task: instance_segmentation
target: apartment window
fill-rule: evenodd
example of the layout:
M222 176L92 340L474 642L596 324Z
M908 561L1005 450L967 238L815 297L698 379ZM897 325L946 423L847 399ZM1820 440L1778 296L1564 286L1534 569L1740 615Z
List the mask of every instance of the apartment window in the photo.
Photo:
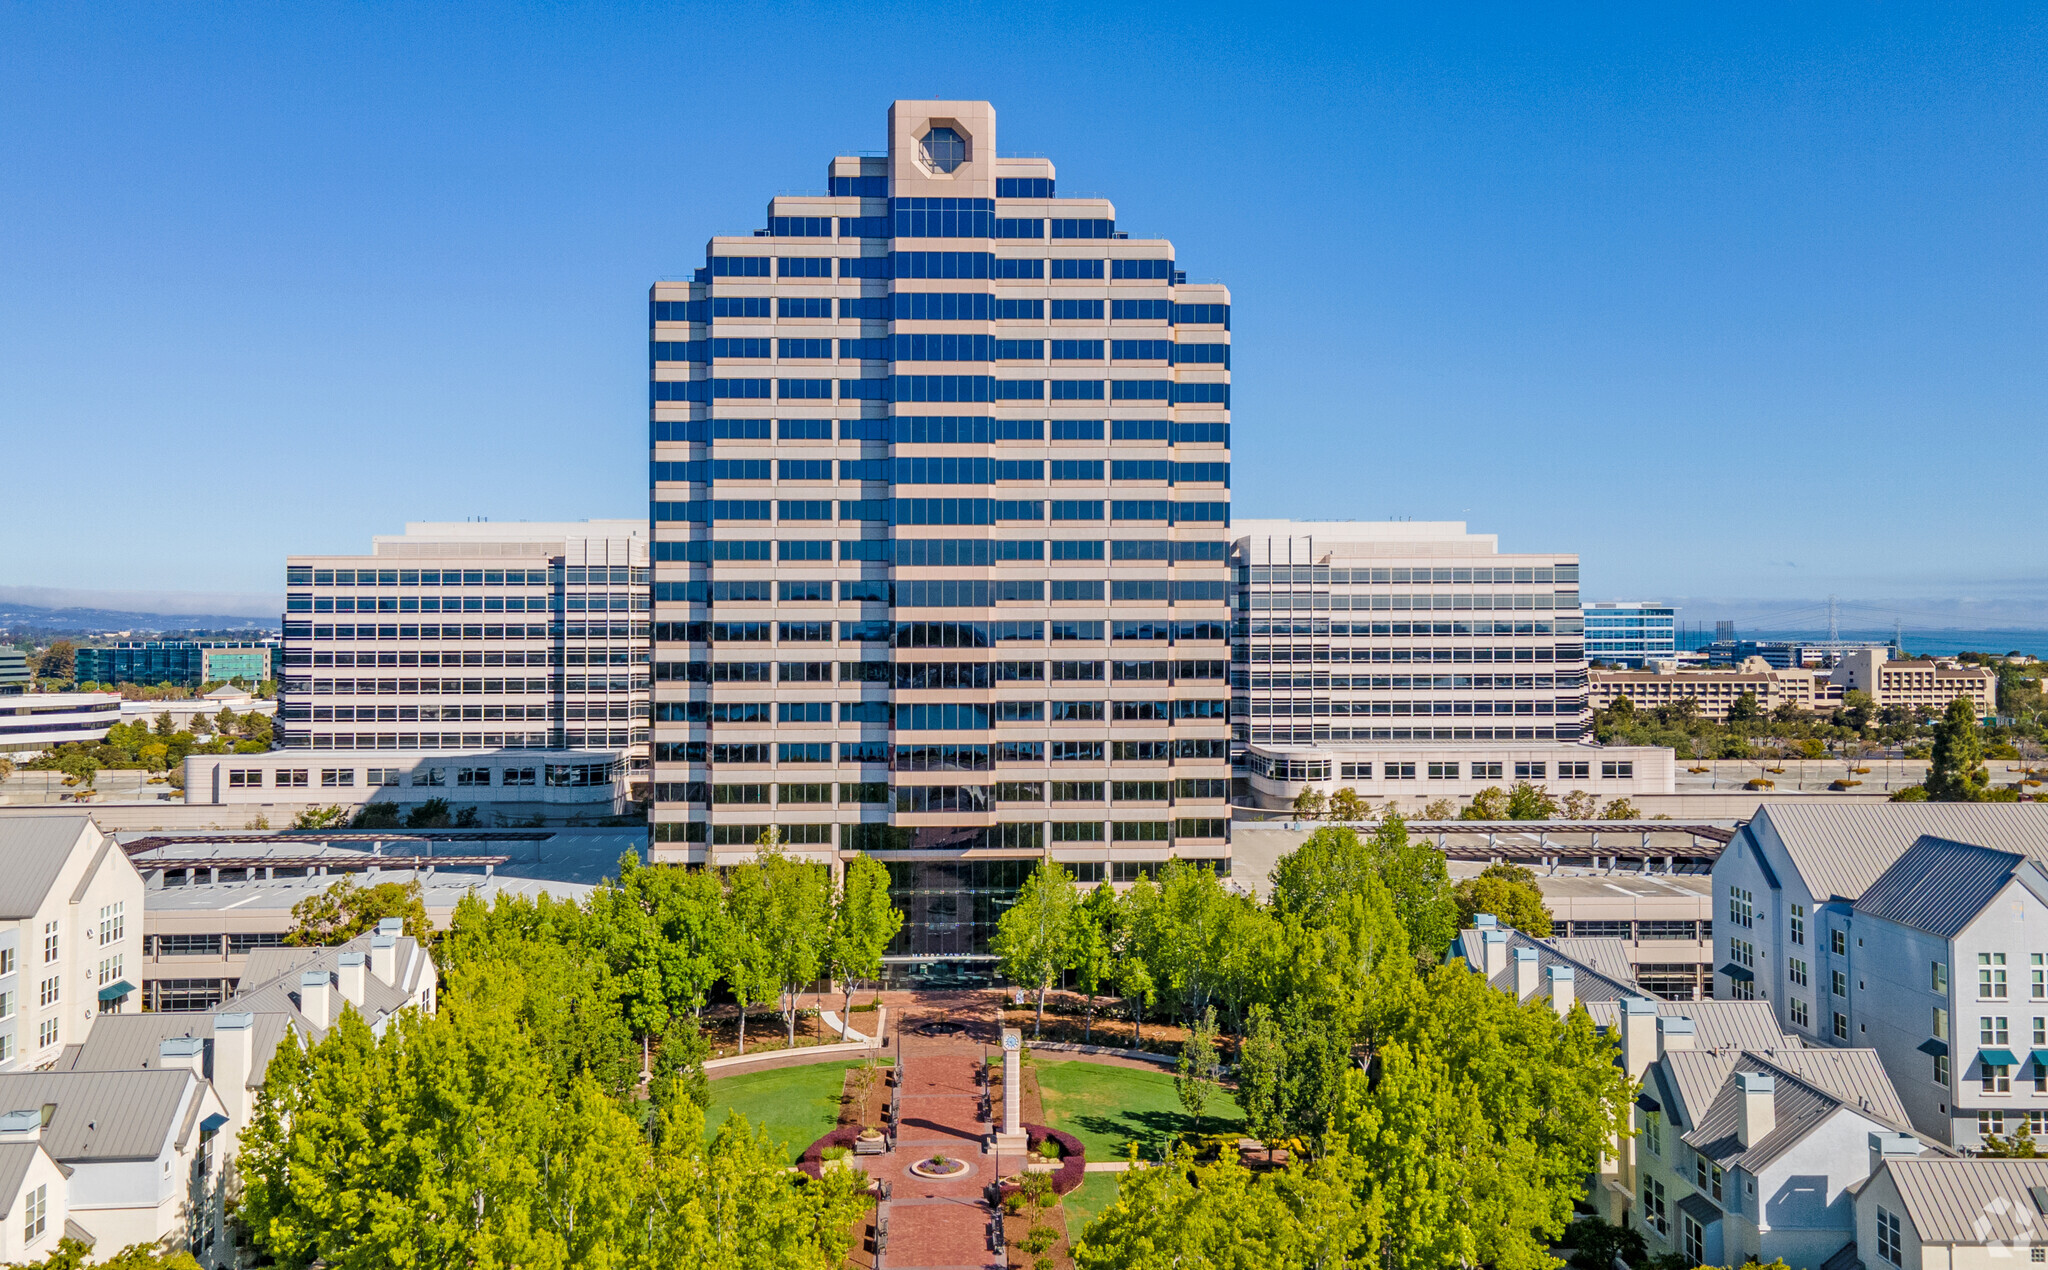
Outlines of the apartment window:
M1945 1089L1949 1087L1951 1078L1950 1063L1949 1056L1945 1055L1935 1055L1933 1079L1935 1083Z
M1808 1003L1797 997L1791 997L1789 1001L1790 1016L1795 1025L1802 1028L1810 1027L1810 1015Z
M41 981L39 987L39 1006L46 1008L59 1003L61 990L61 976L53 976Z
M1949 1018L1948 1011L1942 1007L1934 1007L1932 1011L1932 1033L1934 1038L1945 1041L1949 1039Z
M1848 1020L1845 1013L1837 1011L1832 1014L1832 1033L1835 1040L1847 1040L1849 1036Z
M98 986L103 986L120 980L123 976L123 955L117 954L109 958L101 958L98 968Z
M1807 986L1809 982L1808 964L1804 961L1796 958L1788 958L1788 977L1791 983L1797 986Z
M1848 991L1846 973L1842 971L1831 971L1831 992L1837 997L1846 996Z
M1978 976L1979 998L1983 1000L2004 1000L2007 995L2007 973L2005 968L2006 958L2004 953L1979 953L1978 958Z
M2048 979L2044 979L2044 970L2048 970L2044 965L2044 954L2030 954L2030 989L2031 999L2036 1000L2048 999Z
M2003 1135L2005 1131L2005 1112L2001 1110L1979 1110L1977 1114L1978 1120L1978 1131L1980 1136Z
M58 923L54 921L45 922L43 929L43 962L47 964L57 961L59 953L59 942Z
M1935 961L1931 963L1930 980L1930 987L1933 992L1946 994L1948 986L1948 970L1945 962Z
M2007 1016L1980 1016L1980 1045L1985 1046L2005 1046L2009 1044L2009 1029Z
M1644 1222L1662 1235L1668 1236L1669 1230L1666 1189L1661 1181L1645 1176L1642 1181L1642 1203Z
M2034 1075L2033 1073L2034 1093L2048 1093L2048 1062L2036 1055L2033 1060Z
M1901 1240L1901 1223L1897 1214L1879 1206L1876 1211L1877 1253L1880 1259L1894 1265L1903 1265L1903 1248Z
M1804 945L1806 941L1805 936L1805 909L1803 905L1792 905L1790 909L1789 928L1789 942L1794 945Z
M1705 1258L1703 1228L1697 1220L1688 1214L1682 1214L1683 1241L1685 1253L1688 1260L1697 1263L1703 1262Z
M1749 928L1753 925L1753 893L1745 889L1731 886L1729 890L1729 919L1733 925Z
M321 774L321 787L326 788L336 788L353 787L355 783L355 769L322 769Z
M2010 1066L1986 1064L1982 1067L1981 1092L1985 1094L2007 1094L2011 1092L2010 1081Z
M1754 946L1747 941L1739 940L1730 940L1731 958L1737 964L1746 968L1754 969Z
M1831 935L1831 950L1835 956L1847 956L1846 932L1841 930L1832 930Z
M1717 1202L1722 1199L1724 1174L1720 1167L1711 1163L1706 1157L1695 1155L1695 1182L1699 1190L1708 1194Z
M47 1222L47 1183L27 1192L25 1202L25 1216L23 1232L25 1244L33 1243L45 1233Z
M39 1024L38 1033L38 1042L39 1048L47 1048L57 1043L59 1036L59 1022L57 1018L53 1017L44 1020Z
M100 910L98 940L101 945L118 942L124 938L125 928L125 902L118 902L110 905L103 905Z

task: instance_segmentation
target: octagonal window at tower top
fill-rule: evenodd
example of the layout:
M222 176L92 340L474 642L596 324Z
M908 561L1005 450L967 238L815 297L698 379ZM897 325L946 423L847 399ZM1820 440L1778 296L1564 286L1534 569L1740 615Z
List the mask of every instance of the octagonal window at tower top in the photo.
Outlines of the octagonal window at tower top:
M951 173L966 161L966 141L958 132L949 127L937 127L930 130L922 139L920 144L924 158L928 166L939 172Z

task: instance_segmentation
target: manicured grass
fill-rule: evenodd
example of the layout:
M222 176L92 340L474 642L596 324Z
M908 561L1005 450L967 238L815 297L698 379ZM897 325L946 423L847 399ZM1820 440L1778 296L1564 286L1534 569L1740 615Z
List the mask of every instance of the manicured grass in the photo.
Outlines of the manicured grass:
M1161 1137L1193 1131L1215 1134L1242 1130L1243 1118L1233 1096L1220 1088L1213 1092L1200 1125L1193 1123L1179 1102L1172 1074L1076 1061L1050 1062L1039 1060L1035 1064L1047 1125L1072 1134L1081 1140L1091 1161L1122 1160L1133 1143L1148 1148Z
M1082 1185L1062 1199L1070 1239L1078 1240L1090 1222L1113 1202L1118 1194L1122 1173L1086 1173Z
M730 1112L737 1112L757 1127L766 1127L772 1137L783 1144L788 1160L793 1164L812 1141L836 1127L844 1072L857 1062L832 1062L736 1074L711 1080L711 1100L704 1119L708 1142L725 1123Z

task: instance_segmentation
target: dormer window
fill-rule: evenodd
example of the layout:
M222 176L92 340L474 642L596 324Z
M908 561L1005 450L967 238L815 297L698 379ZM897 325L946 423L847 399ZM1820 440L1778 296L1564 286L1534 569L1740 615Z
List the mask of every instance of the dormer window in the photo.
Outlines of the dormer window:
M934 127L921 139L920 148L926 165L935 171L950 174L966 161L967 153L966 140L951 127Z

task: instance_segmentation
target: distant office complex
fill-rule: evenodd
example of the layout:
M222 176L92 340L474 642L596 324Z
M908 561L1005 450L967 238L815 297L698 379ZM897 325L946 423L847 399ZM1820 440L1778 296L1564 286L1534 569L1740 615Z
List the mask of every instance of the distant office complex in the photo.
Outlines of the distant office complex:
M273 642L183 641L138 641L118 643L108 647L78 648L74 678L79 682L159 684L164 683L192 687L207 683L241 679L253 686L271 678L271 658L276 646Z
M1801 666L1774 667L1758 656L1747 657L1738 668L1667 672L1592 670L1589 696L1594 709L1607 709L1624 696L1639 710L1671 705L1690 699L1701 717L1723 722L1745 695L1762 714L1787 706L1805 713L1829 713L1843 705L1847 691L1867 692L1876 707L1938 714L1957 698L1969 699L1979 716L1990 716L1996 705L1997 675L1988 668L1937 660L1888 661L1888 646L1849 651L1830 669Z
M0 752L40 751L65 742L95 742L104 740L111 725L121 722L121 698L113 694L73 692L63 693L15 693L0 694Z
M429 523L408 525L404 535L377 536L369 556L292 556L287 563L287 599L281 660L277 745L290 750L478 751L502 749L601 751L615 755L633 771L645 771L648 725L648 560L645 521L591 521L567 523Z
M1088 879L1129 879L1175 854L1228 865L1228 731L1229 293L1220 285L1188 285L1166 240L1129 238L1106 199L1057 199L1051 162L996 157L994 110L985 102L904 102L891 107L888 157L832 159L827 195L774 198L763 229L711 240L702 270L652 288L651 411L656 704L654 850L659 859L719 862L747 855L768 826L813 859L855 849L883 854L910 922L894 953L917 957L982 955L999 909L1046 850Z
M33 677L28 666L25 653L21 649L0 647L0 695L12 695L26 692L32 683Z
M1672 659L1677 651L1675 608L1646 602L1613 601L1588 603L1584 609L1585 652L1589 661L1601 661L1616 665L1639 666L1649 659Z
M1597 750L1585 745L1587 673L1575 554L1501 554L1494 536L1468 533L1463 522L1255 522L1239 524L1231 556L1236 578L1232 681L1233 756L1254 803L1283 806L1305 785L1354 788L1362 795L1411 803L1453 798L1520 780L1618 797L1671 790L1670 750Z

